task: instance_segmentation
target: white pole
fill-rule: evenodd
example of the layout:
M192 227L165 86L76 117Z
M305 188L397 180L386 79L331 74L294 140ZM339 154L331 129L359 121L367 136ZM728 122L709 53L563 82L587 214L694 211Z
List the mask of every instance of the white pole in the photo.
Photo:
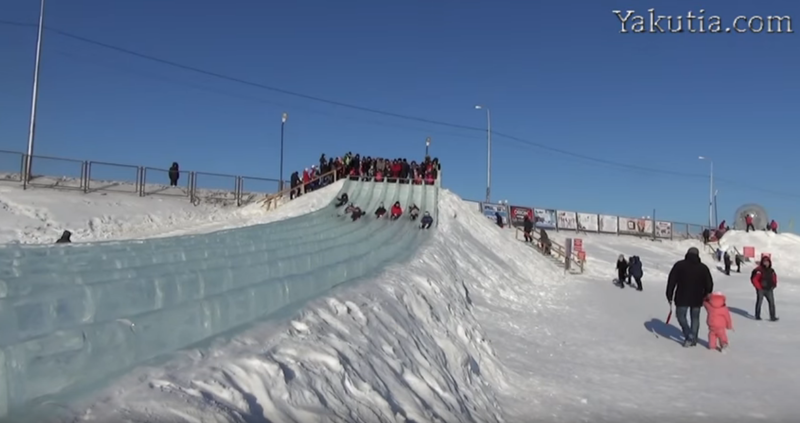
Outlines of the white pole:
M709 226L714 229L713 215L714 193L713 170L713 160L710 160L710 178L709 176L710 181L709 202Z
M34 152L35 131L37 110L39 78L41 57L41 52L43 33L43 27L45 0L41 0L36 50L34 75L32 96L31 111L29 125L29 132L27 150L27 154L25 164L25 181L29 181L31 176L32 168L32 156Z
M490 109L486 107L487 119L487 179L486 198L486 202L489 203L491 202L491 170L492 162L491 158L492 154L491 123L491 118Z

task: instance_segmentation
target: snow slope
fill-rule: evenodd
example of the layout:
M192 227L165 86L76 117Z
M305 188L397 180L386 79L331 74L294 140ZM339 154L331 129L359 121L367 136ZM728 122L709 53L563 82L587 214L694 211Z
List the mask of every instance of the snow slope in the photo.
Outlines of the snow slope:
M510 247L501 233L482 216L465 207L457 197L445 191L440 196L440 224L433 240L419 252L410 263L390 266L375 281L337 291L313 303L287 323L265 323L208 349L187 351L161 368L139 368L102 394L92 405L76 407L85 420L112 421L125 417L133 421L166 422L280 421L286 422L335 421L341 422L456 421L507 422L498 394L508 390L508 377L479 321L495 308L520 311L535 320L536 313L558 308L561 300L552 295L548 287L566 280L550 263Z
M85 194L79 192L39 188L24 190L18 186L0 185L0 243L18 242L23 243L53 243L65 229L73 232L73 242L148 238L203 233L270 222L300 215L319 209L328 204L342 187L342 180L311 195L304 196L292 202L292 207L282 207L268 214L257 202L240 208L210 204L192 205L188 199L155 195L142 197L132 194L108 192L92 192Z

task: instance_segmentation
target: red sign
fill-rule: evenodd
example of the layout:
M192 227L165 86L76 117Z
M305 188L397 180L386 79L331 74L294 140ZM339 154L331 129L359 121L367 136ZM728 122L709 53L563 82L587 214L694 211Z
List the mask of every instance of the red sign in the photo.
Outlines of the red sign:
M574 239L573 242L574 249L577 251L583 251L583 248L582 239Z
M751 246L746 246L744 247L743 248L743 254L745 258L749 258L751 259L755 257L755 248Z
M581 250L579 250L577 256L578 254L578 259L583 262L586 260L586 252Z

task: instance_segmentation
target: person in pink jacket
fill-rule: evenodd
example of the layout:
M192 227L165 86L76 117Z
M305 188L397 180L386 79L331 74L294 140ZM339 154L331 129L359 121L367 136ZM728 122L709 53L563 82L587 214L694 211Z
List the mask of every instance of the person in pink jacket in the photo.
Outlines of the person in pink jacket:
M707 322L709 329L708 340L709 344L708 348L723 351L728 348L728 343L727 330L733 330L731 315L726 303L726 298L724 294L720 292L713 292L707 296L704 302L704 306L707 312ZM716 347L718 339L720 346Z

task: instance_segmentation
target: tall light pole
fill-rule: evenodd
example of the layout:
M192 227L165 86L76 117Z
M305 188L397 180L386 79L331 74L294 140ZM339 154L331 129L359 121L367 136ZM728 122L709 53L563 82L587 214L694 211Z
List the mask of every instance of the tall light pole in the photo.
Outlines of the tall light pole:
M490 110L488 107L480 105L476 105L474 109L482 110L486 110L487 122L487 176L486 197L485 202L490 203L491 201L491 163L492 165L491 156L492 151L491 136L491 115Z
M41 0L36 49L33 84L31 110L29 125L29 130L27 152L24 169L25 173L24 177L26 182L29 181L32 175L32 157L34 153L35 130L37 113L39 80L41 56L41 51L43 35L43 25L45 4L45 0Z
M285 125L288 118L288 115L285 111L282 115L281 123L280 146L280 184L279 182L280 187L279 191L283 191L284 187L284 139Z
M425 156L426 158L429 157L429 148L431 144L431 137L427 137L426 140L426 145Z
M698 156L699 160L705 160L709 161L710 165L709 182L709 228L714 228L713 215L714 193L713 170L713 160L704 156Z

